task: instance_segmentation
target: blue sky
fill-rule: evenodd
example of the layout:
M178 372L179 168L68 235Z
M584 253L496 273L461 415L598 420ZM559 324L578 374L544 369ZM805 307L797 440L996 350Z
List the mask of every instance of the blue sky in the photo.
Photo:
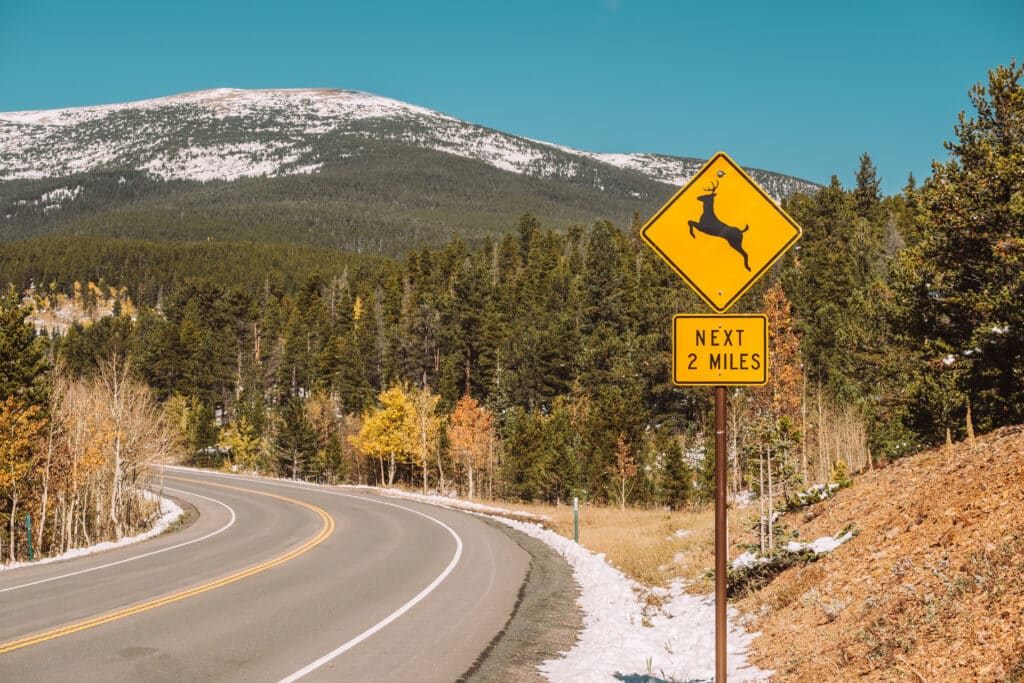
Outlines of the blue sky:
M740 163L824 182L835 172L849 186L862 151L870 152L887 192L899 191L911 170L920 179L930 173L930 160L947 158L941 142L951 138L958 111L969 107L967 89L996 65L1024 59L1024 0L791 2L590 0L494 2L173 1L0 0L0 111L53 108L133 100L209 88L335 87L364 90L433 108L470 121L517 134L600 152L644 151L707 158L721 148Z

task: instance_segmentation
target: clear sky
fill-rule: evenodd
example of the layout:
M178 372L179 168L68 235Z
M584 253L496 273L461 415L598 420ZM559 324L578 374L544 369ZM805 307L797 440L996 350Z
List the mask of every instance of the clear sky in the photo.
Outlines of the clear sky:
M941 142L951 138L957 112L970 106L966 91L996 65L1024 59L1024 0L867 0L819 1L522 0L515 2L248 0L0 0L0 111L53 108L134 100L210 88L334 87L363 90L418 104L497 129L592 151L611 152L643 151L707 158L721 148L741 164L774 170L824 183L835 173L849 186L861 153L870 152L888 193L898 191L912 170L919 180L930 173L930 160L947 158Z

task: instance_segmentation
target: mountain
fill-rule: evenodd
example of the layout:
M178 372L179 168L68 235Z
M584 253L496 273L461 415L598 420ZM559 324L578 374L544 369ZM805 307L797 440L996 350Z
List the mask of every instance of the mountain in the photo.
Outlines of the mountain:
M306 243L368 253L399 254L410 248L443 241L456 231L472 241L510 229L520 213L530 210L551 226L585 223L604 217L625 225L634 211L649 216L702 165L703 160L652 154L606 154L587 152L507 134L424 108L367 93L339 90L247 90L219 89L137 102L47 111L0 113L0 238L5 241L48 234L82 234L141 239L278 241ZM768 171L746 169L775 199L818 188L813 183Z

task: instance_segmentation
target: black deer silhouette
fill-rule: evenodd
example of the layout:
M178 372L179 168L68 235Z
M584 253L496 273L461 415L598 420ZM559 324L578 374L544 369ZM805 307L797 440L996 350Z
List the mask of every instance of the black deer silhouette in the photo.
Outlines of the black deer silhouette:
M750 271L748 256L742 247L743 234L749 230L749 224L742 230L725 224L714 215L714 201L719 182L714 182L710 188L704 188L707 194L696 197L703 205L703 213L698 221L688 221L691 237L695 238L694 229L711 236L721 237L727 241L730 247L736 251L742 256L746 270Z

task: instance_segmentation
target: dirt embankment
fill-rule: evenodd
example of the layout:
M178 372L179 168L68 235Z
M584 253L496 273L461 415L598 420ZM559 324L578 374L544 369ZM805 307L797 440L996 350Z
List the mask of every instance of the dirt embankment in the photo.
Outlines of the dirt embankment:
M765 588L738 603L743 611L757 616L747 627L763 633L754 643L753 663L776 672L777 681L1024 681L1024 426L1001 429L975 441L929 451L858 477L854 486L806 511L782 518L804 541L836 533L852 522L861 533L819 562L787 570Z

